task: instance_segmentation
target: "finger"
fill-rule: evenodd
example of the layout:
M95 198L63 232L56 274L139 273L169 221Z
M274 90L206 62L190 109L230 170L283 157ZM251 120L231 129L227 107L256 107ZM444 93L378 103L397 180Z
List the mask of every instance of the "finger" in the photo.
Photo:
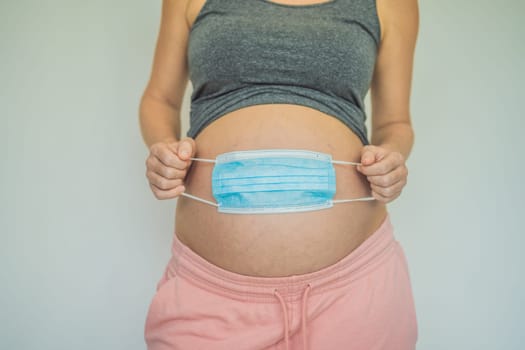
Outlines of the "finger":
M385 156L387 151L383 148L373 145L367 145L362 147L361 152L361 163L364 165L369 165L381 159Z
M361 164L356 167L359 172L363 173L364 168L373 164L383 159L386 155L388 151L385 149L377 146L371 145L365 145L361 150Z
M189 161L180 159L179 156L168 147L164 144L160 144L162 145L156 146L151 148L151 154L155 156L160 162L166 166L182 170L186 169L189 165Z
M361 157L361 161L362 165L370 165L374 163L375 159L375 155L373 147L365 146L362 151Z
M387 196L383 195L380 193L373 190L372 191L372 196L377 200L385 204L391 202L398 197L402 193L400 192L396 193L390 196Z
M405 184L401 181L389 187L382 187L374 185L371 185L371 187L372 191L376 193L385 198L393 199L394 198L398 196L401 192Z
M384 158L372 164L367 166L363 166L359 167L359 171L363 174L368 176L371 175L384 175L392 171L396 168L403 164L404 164L404 160L401 154L397 152L392 152L387 154Z
M146 160L146 165L147 171L152 171L161 176L167 179L183 179L186 175L187 169L181 170L171 167L167 166L158 159L158 158L154 156L150 157Z
M150 183L150 187L156 198L161 200L175 198L185 191L185 187L181 185L182 186L177 186L177 187L170 190L163 190L158 188L154 185Z
M396 183L405 179L406 179L408 172L406 166L399 166L392 171L384 175L371 175L367 176L367 180L372 184L382 187L387 187L391 186Z
M181 178L177 179L168 179L152 171L148 171L146 175L148 179L149 183L155 186L159 189L164 190L169 190L174 188L183 184L183 180Z
M173 142L167 143L167 146L170 151L177 155L177 151L179 142L175 141L177 142Z
M384 203L388 203L389 201L390 200L386 197L385 197L379 193L373 190L372 189L371 194L377 201Z
M189 160L189 158L194 156L195 154L195 141L191 138L184 138L179 142L177 150L177 154L181 160Z

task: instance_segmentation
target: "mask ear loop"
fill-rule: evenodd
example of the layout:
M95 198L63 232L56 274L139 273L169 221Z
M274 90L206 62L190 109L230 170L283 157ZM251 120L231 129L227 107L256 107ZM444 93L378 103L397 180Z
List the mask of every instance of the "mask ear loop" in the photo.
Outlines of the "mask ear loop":
M220 206L217 203L210 201L204 199L184 192L182 192L181 195L192 199L197 201L211 205L216 207ZM198 161L210 163L216 163L216 160L212 159L198 158L190 157L190 160L194 161Z
M332 203L342 203L351 202L364 201L368 201L375 200L375 197L371 196L372 197L367 197L351 199L346 199L332 200ZM346 161L332 160L332 163L336 164L357 166L362 164L362 163Z
M346 161L332 160L331 162L335 164L352 165L356 165L354 166L361 165L361 163L355 162Z
M208 204L213 206L218 207L218 204L211 201L206 200L199 197L194 196L190 194L183 192L179 195L184 196L193 199L200 202Z
M191 160L202 161L200 162L216 163L216 160L215 159L211 159L199 158L190 157L189 159Z

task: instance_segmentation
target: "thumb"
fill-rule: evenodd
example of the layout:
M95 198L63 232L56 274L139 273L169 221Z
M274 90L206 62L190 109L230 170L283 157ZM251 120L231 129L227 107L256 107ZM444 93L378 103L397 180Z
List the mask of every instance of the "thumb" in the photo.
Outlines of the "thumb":
M361 158L361 164L365 166L373 164L375 162L376 158L375 150L373 146L367 146L369 145L362 147Z
M190 159L189 158L194 156L196 151L195 142L192 138L186 137L181 140L178 145L177 153L180 159L186 160Z

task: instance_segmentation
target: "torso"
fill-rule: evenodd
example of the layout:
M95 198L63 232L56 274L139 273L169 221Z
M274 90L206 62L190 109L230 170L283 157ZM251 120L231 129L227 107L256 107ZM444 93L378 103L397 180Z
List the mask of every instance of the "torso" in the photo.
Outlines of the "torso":
M175 230L179 239L191 249L208 261L227 270L246 275L259 276L287 276L313 272L336 262L351 252L378 228L386 216L386 206L378 201L359 202L335 204L332 208L306 212L279 214L226 214L217 212L217 208L183 197L179 197L176 211ZM277 104L247 106L225 115L207 126L195 139L197 147L196 157L213 158L222 153L238 150L287 148L311 150L331 154L333 159L359 162L362 144L359 138L339 120L312 108L297 105ZM355 167L336 165L337 189L335 200L370 196L370 188L366 178L358 173ZM212 163L193 162L185 180L186 192L212 201L211 182ZM188 23L192 24L205 0L190 0L187 11ZM287 4L308 4L317 2L303 1L296 3L287 0Z

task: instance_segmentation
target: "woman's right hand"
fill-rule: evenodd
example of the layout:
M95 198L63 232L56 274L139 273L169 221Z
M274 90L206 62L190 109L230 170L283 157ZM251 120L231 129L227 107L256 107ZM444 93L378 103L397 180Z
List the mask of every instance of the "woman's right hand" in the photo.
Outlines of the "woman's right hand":
M151 189L157 199L169 199L178 197L181 193L185 191L184 182L187 172L192 162L190 158L195 156L196 148L194 139L187 137L177 141L161 141L150 146L150 153L146 161L146 175Z

